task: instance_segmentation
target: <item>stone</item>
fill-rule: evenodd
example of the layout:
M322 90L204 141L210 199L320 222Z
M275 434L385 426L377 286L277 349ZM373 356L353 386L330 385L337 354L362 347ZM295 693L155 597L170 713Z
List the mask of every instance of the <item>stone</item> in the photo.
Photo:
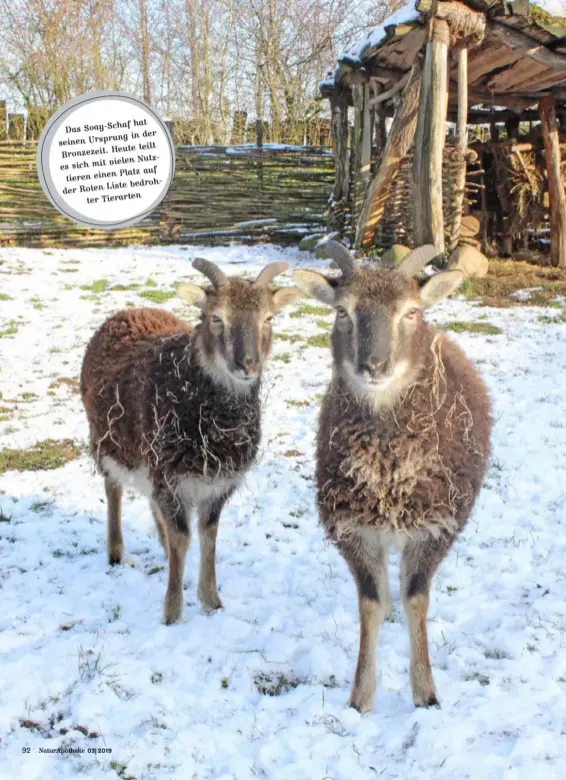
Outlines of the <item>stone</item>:
M448 264L448 269L460 269L465 274L467 278L481 278L487 275L489 265L488 260L479 250L472 246L460 246L455 249L450 256Z

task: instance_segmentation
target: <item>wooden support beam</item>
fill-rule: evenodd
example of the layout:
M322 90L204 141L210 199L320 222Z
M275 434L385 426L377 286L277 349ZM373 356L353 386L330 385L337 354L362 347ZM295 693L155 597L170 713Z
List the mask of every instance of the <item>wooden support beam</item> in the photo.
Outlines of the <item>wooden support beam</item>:
M566 195L561 174L561 166L560 151L555 108L556 101L552 96L540 100L539 108L545 151L545 156L549 189L551 236L551 261L553 265L562 268L566 268Z
M331 110L331 129L335 166L335 179L329 212L329 227L333 230L342 230L344 226L345 208L349 187L349 151L348 147L349 133L348 112L349 94L345 91L339 90L334 93L330 100Z
M449 32L448 23L442 20L434 19L432 23L432 36L426 49L413 161L414 195L414 243L418 245L433 243L440 254L445 252L442 183L443 149L445 140L448 91L448 75L447 71Z
M413 142L416 126L421 80L422 62L420 56L412 68L393 121L375 176L367 188L363 205L357 225L356 234L356 247L369 249L373 244L377 227L383 216L391 183L398 174L401 161L407 154Z
M362 124L361 153L361 167L360 174L364 192L371 175L371 158L373 129L372 112L370 106L370 85L366 81L363 88Z
M407 73L392 87L388 90L379 94L374 97L370 99L370 108L389 99L401 91L407 82L410 73Z
M467 130L468 96L467 65L468 61L468 52L466 47L462 47L458 52L458 111L456 127L456 145L459 167L455 174L453 183L454 191L454 208L450 233L450 243L449 252L453 251L458 245L461 223L465 190L466 174Z

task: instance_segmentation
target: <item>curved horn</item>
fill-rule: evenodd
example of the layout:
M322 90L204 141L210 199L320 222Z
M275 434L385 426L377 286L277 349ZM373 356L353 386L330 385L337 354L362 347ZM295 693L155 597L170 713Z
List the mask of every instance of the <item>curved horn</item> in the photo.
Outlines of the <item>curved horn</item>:
M255 286L265 287L276 276L286 271L289 267L288 262L274 262L264 267L256 279L254 283Z
M200 257L197 257L192 263L193 267L207 277L217 289L227 284L228 278L221 269L215 264L210 261Z
M427 244L413 250L404 257L395 269L408 277L412 278L425 268L438 254L433 244Z
M340 242L331 239L323 245L329 257L337 263L341 270L345 281L348 281L359 267L359 263L354 257L352 253Z

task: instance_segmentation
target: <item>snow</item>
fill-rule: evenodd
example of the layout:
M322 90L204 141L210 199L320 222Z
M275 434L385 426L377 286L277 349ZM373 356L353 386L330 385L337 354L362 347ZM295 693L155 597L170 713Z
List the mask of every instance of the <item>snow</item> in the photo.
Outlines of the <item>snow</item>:
M360 39L348 50L338 57L339 62L345 61L351 64L361 62L367 50L376 48L386 37L386 28L393 26L410 22L418 19L420 15L415 8L415 0L409 0L409 2L390 16L380 25L369 29L365 36Z
M123 506L127 564L112 569L106 564L104 489L86 454L57 470L0 474L0 654L0 777L33 780L74 777L199 780L312 780L357 778L555 780L566 777L566 403L563 378L566 370L566 329L556 308L524 306L490 310L457 297L430 311L436 322L485 320L503 330L501 335L453 334L482 371L494 399L496 421L490 470L473 516L437 575L432 588L429 627L433 668L443 709L415 710L410 699L408 633L399 603L398 556L392 552L391 577L395 608L394 621L383 626L379 647L379 681L374 712L363 716L346 706L357 658L358 622L356 588L343 560L325 541L314 510L313 453L319 400L329 376L329 350L309 346L304 339L330 326L331 315L302 315L299 303L276 318L273 358L266 373L263 449L260 461L222 515L218 545L218 578L225 609L211 616L203 614L196 596L198 537L187 555L184 624L166 628L160 621L168 572L145 499L127 492ZM253 273L272 260L323 268L328 264L292 248L228 246L222 247L37 250L4 248L1 258L0 331L18 329L0 339L0 446L24 448L46 438L87 441L87 424L78 396L57 378L77 378L86 341L107 314L130 303L149 303L138 295L144 289L169 290L181 279L199 279L189 262L197 254L219 263L230 273ZM104 279L111 285L141 284L141 289L95 293L79 288ZM162 307L195 318L195 314L178 298L170 298ZM60 748L85 750L81 753L39 753ZM542 317L557 317L556 324L541 324Z

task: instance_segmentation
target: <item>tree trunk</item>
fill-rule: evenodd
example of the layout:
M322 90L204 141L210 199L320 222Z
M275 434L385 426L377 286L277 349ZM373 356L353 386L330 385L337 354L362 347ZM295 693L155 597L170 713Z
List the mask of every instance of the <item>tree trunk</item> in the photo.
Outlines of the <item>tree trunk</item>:
M550 96L541 99L539 107L544 143L549 192L551 219L551 261L553 265L562 268L566 268L566 196L561 175L560 161L560 150L556 118L556 101L554 97Z
M140 25L141 47L141 59L143 86L143 98L146 103L152 104L152 97L150 73L150 46L148 29L147 10L146 0L140 0Z
M414 241L417 246L424 244L434 244L438 253L442 254L445 250L442 187L443 150L445 142L448 91L447 86L447 67L449 32L448 24L444 21L435 19L432 23L432 38L426 48L413 163L414 185Z
M331 111L331 129L335 166L335 179L329 212L329 229L341 231L344 226L345 208L349 185L349 152L348 145L349 135L348 112L348 93L343 92L330 98Z

